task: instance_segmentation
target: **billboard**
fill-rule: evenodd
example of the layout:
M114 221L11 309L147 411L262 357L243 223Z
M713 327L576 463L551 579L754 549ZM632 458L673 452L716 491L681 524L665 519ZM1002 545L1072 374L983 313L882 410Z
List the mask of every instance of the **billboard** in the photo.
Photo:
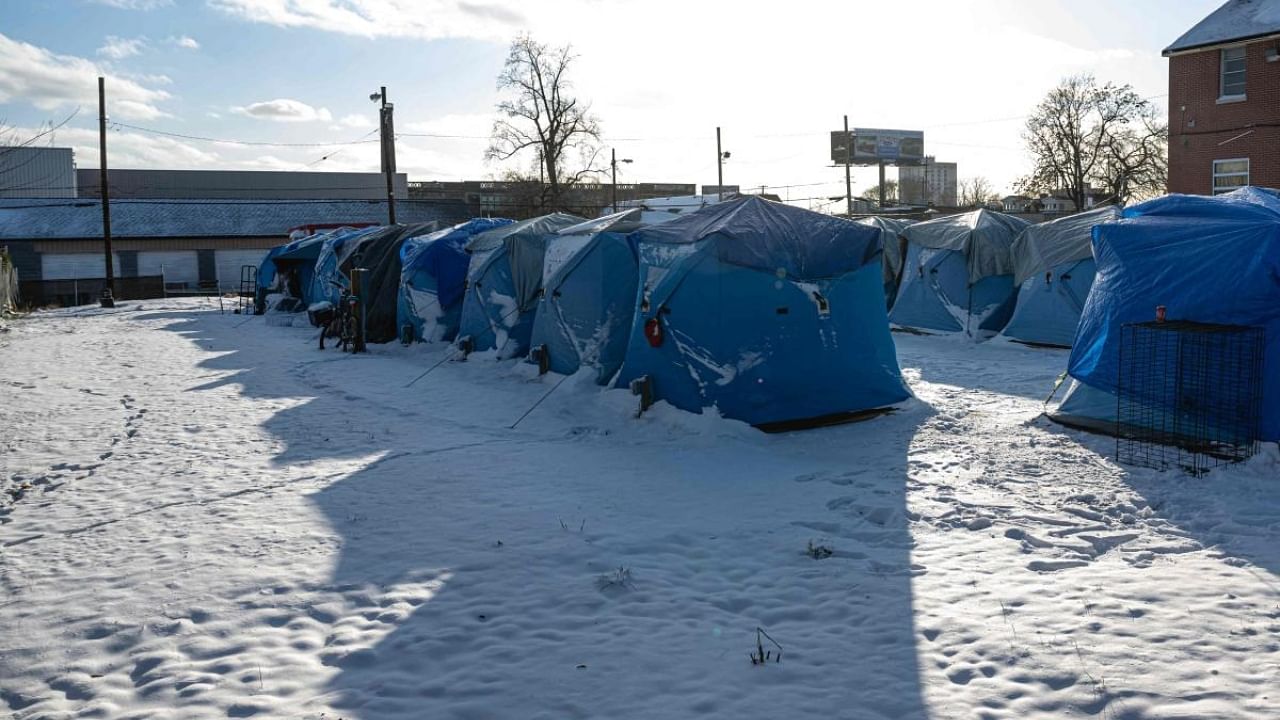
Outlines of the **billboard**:
M847 133L843 130L831 132L831 158L835 164L874 165L882 162L893 165L917 165L922 162L924 155L923 131L857 128Z

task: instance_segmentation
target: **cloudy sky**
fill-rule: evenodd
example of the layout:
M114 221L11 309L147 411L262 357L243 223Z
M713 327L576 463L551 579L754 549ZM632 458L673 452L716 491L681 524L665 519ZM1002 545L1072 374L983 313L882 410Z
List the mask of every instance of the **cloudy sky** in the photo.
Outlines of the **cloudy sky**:
M483 179L502 170L482 160L498 94L494 83L512 36L525 31L550 44L572 43L579 56L573 74L576 89L602 121L606 144L633 161L620 180L715 183L715 126L723 126L727 183L767 187L794 200L843 192L842 170L829 167L829 135L847 113L852 126L923 129L928 154L959 163L960 177L984 176L1003 191L1027 169L1019 135L1024 116L1061 77L1082 71L1132 86L1164 107L1168 72L1159 50L1220 4L1220 0L951 0L745 2L696 0L24 0L0 3L0 120L23 137L76 113L52 140L75 148L79 166L96 166L96 76L107 76L112 167L377 170L376 107L367 96L385 84L395 105L400 169L414 179ZM874 183L874 170L860 170L854 190Z

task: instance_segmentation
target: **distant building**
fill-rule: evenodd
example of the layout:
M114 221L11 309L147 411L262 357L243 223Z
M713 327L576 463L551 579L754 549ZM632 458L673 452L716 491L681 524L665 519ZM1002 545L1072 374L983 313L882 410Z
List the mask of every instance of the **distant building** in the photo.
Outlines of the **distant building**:
M1217 195L1248 184L1280 189L1280 13L1274 0L1229 0L1162 51L1169 60L1169 192Z
M72 149L59 147L31 147L27 146L7 147L0 146L0 198L75 198L77 194L77 173Z
M613 202L614 187L606 183L587 183L575 185L564 191L556 208L550 206L548 185L536 182L481 180L477 181L415 181L409 183L408 191L410 199L456 202L464 204L474 217L507 217L519 219L535 216L555 209L574 213L586 217L597 217L601 210ZM621 205L623 201L692 195L696 193L695 184L660 183L618 183L617 198Z
M903 166L898 168L898 190L900 203L910 205L929 205L939 207L954 207L957 203L957 164L953 162L937 162L933 156L926 156L922 166Z
M1028 212L1033 200L1032 198L1022 195L1010 195L1001 199L1002 211L1006 213L1023 213Z
M110 169L108 179L111 199L118 199L337 200L385 200L387 195L385 175L378 173L286 171L125 169L124 169ZM80 197L101 197L99 171L83 169L76 171ZM409 199L406 174L398 173L393 176L393 188L397 199Z
M111 201L114 270L119 298L153 297L166 291L199 288L233 290L239 287L243 265L259 265L267 249L286 242L292 229L309 226L365 225L386 222L386 202L366 200L124 200ZM102 236L101 202L89 199L0 200L0 247L6 246L19 274L23 301L38 305L54 303L69 305L95 301L103 289L106 265ZM405 201L397 203L397 219L403 223L438 222L452 224L470 217L462 204Z

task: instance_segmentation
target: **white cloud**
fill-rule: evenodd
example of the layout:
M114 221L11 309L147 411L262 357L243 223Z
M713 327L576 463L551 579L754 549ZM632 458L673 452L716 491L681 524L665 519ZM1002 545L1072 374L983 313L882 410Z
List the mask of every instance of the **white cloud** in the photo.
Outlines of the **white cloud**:
M367 116L359 114L349 114L338 120L330 129L340 130L341 129L372 129L378 126L377 120Z
M328 109L314 107L298 100L283 98L254 103L244 106L231 107L232 112L252 117L280 122L297 122L332 121L332 116Z
M234 16L248 21L284 27L306 28L367 37L412 37L428 39L459 37L507 39L528 23L526 17L508 5L478 0L209 0L212 6Z
M194 50L198 50L200 46L199 42L190 36L182 35L184 36L172 37L168 41L181 48Z
M145 38L140 37L131 39L114 36L107 36L103 46L97 49L98 54L113 60L120 60L140 54L146 45Z
M143 82L112 72L90 60L75 56L55 54L43 48L9 38L0 32L0 104L18 101L29 103L40 110L53 111L77 106L97 107L97 76L107 77L108 114L113 117L126 120L149 120L168 115L157 106L171 96L165 91L146 86Z
M172 4L172 0L90 0L97 4L127 10L140 10L145 11L167 6Z

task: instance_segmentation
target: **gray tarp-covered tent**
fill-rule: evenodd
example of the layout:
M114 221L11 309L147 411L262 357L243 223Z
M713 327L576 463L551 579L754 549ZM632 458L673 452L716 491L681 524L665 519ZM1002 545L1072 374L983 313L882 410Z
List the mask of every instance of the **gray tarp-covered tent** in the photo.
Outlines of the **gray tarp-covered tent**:
M582 222L586 219L566 213L554 213L487 230L472 237L465 248L471 257L458 337L468 337L475 350L496 349L504 357L519 357L527 352L538 298L542 287L544 257L549 240L560 230Z
M1014 265L1015 285L1021 285L1029 278L1040 275L1058 266L1092 257L1092 229L1094 225L1113 221L1120 216L1120 209L1114 205L1028 226L1015 240L1012 247Z
M877 228L881 231L883 251L883 277L887 305L892 306L896 295L901 275L903 260L903 254L900 233L915 221L877 216L859 218L856 223Z
M946 332L963 332L979 340L1001 331L1012 311L1015 294L1012 245L1016 237L1029 223L1019 218L984 209L913 224L900 233L907 242L899 291L889 320L898 326Z
M1115 221L1121 213L1114 205L1030 226L1023 230L1013 244L1015 283L1019 288L1013 315L1002 332L1005 337L1029 344L1068 347L1072 344L1083 308L1096 274L1092 245L1092 231L1094 226Z

